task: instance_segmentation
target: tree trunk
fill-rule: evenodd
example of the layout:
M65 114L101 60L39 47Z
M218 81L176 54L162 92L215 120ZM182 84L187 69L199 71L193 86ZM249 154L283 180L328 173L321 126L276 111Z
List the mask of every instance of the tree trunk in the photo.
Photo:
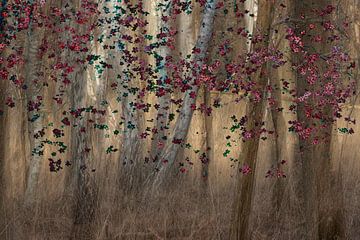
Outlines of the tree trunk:
M285 112L287 108L287 102L291 99L284 98L282 92L282 79L288 80L289 79L294 79L294 75L290 63L285 63L285 65L279 68L270 70L270 83L273 89L270 96L275 100L275 105L270 107L270 112L274 130L274 148L275 154L271 162L274 172L273 186L271 198L272 200L270 214L271 219L272 238L276 239L281 237L284 220L288 210L286 207L290 200L288 191L285 192L285 188L289 183L288 168L289 162L293 159L289 159L289 154L287 154L287 144L291 144L291 140L287 134L287 123L286 119L290 117ZM286 34L286 26L276 27L277 34L272 33L272 41L275 48L283 52L286 59L292 55L287 52L288 42L285 38ZM277 6L277 11L282 11L279 15L275 17L273 21L279 21L288 16L288 10L278 9L282 7ZM278 170L287 175L285 179L277 173ZM289 7L289 3L285 0L284 4ZM284 165L281 163L284 159L286 162Z
M197 64L195 73L190 81L191 89L186 91L181 109L173 131L173 134L171 139L184 141L187 135L192 117L193 111L191 107L196 101L196 99L190 96L191 92L198 93L199 87L195 84L196 76L203 65L204 59L206 57L209 44L212 34L215 11L217 0L210 0L206 2L199 32L199 36L196 43L195 48L200 49L200 53L192 56L192 60ZM163 182L166 175L169 170L167 169L171 169L174 163L181 146L180 144L174 144L170 142L168 146L166 146L164 150L161 154L160 160L157 167L158 171L156 175L155 181L153 183L153 189L155 189ZM162 160L166 160L169 162L164 166Z
M128 96L122 98L122 110L124 117L124 132L123 143L121 148L120 171L119 169L120 176L120 180L119 184L122 186L122 190L126 193L132 190L136 191L138 186L139 187L141 175L139 164L139 160L141 160L141 154L140 150L141 148L140 131L139 129L140 117L138 112L133 105L132 107L130 103L135 103L137 100L136 96L129 92L127 92ZM129 85L133 85L131 83L129 79Z
M230 239L236 239L247 240L252 238L249 232L249 222L252 209L252 203L254 192L255 181L256 161L258 153L259 143L260 137L256 136L244 142L240 159L243 159L244 165L250 166L251 173L247 175L243 175L242 173L238 172L237 188L234 205L234 216L230 232ZM246 115L248 118L248 122L247 129L258 131L261 127L261 123L255 126L256 122L261 122L265 112L265 99L264 101L265 88L268 81L268 76L263 72L266 72L268 64L264 64L254 77L253 81L257 83L262 93L261 99L258 103L248 102L246 108ZM257 29L260 29L264 34L265 38L259 47L268 48L271 23L272 23L274 7L270 1L265 0L261 0L258 4L259 7L258 16L256 23Z
M246 29L250 24L245 18L240 18L236 16L237 13L245 11L245 3L238 0L228 0L224 1L224 7L217 9L214 22L213 37L209 47L209 65L216 58L224 63L220 70L218 71L216 76L219 81L226 81L229 77L225 69L226 64L237 63L237 56L246 55L248 50L247 38L239 36L235 30L240 26L244 26ZM205 139L207 163L202 165L202 172L206 185L208 185L209 175L209 168L214 159L215 144L213 128L213 115L214 111L209 116L204 113L204 121L206 133ZM207 107L212 107L211 89L208 89L205 85L204 90L204 102ZM219 46L225 42L223 41L229 41L229 46L232 50L224 56L220 56L219 52ZM218 97L221 98L221 92L219 92Z
M76 58L84 56L69 51L67 51L69 62L69 64L74 66L75 71L69 75L69 79L72 79L71 91L71 107L76 110L81 111L81 115L74 120L71 131L71 146L70 146L72 161L72 169L71 174L67 180L68 185L67 188L68 194L73 196L72 202L73 214L73 225L71 231L71 239L93 239L94 230L92 226L95 216L95 207L97 199L97 188L91 176L91 171L89 165L94 156L93 153L94 150L90 148L91 144L91 134L93 134L93 127L87 122L89 115L86 111L80 110L87 107L88 101L88 96L87 87L90 81L87 77L85 68L81 65L77 65ZM82 35L86 26L80 25L75 26L76 34ZM76 9L80 7L80 3L76 1L73 1L69 4ZM69 24L73 26L74 22Z
M159 89L165 89L165 94L161 96L158 96L158 101L159 107L156 118L155 129L157 129L157 133L152 141L151 148L151 153L150 155L153 160L158 160L161 151L157 144L166 142L165 137L170 108L171 92L170 85L165 83L168 77L166 66L166 58L170 53L168 45L161 45L159 52L159 56L162 60L157 60L156 67L157 65L158 75L159 75L157 84ZM167 10L163 10L164 7L160 7L157 18L157 22L158 34L163 33L169 34L170 30L170 25L169 23L172 15L172 5L171 1L158 0L158 5L161 4L166 5L167 1L169 6L165 9ZM162 20L164 16L165 17L169 17L170 19L166 21ZM169 36L168 36L164 40L166 43Z
M88 150L86 149L90 144L90 135L92 130L87 125L87 117L86 113L82 113L82 116L75 121L77 126L72 129L71 134L71 154L73 161L73 169L70 183L73 187L69 188L74 190L73 209L73 227L71 235L72 239L86 239L87 236L92 236L91 225L94 219L95 213L96 189L94 184L91 179L90 174L91 171L88 166L92 153L93 149ZM85 92L87 81L83 70L78 70L80 71L74 74L72 86L72 106L76 109L85 107L86 101L86 92ZM86 132L80 130L85 128Z
M7 82L3 81L0 81L0 187L1 185L0 192L0 229L5 229L7 221L6 216L6 201L6 196L5 198L6 190L7 186L5 180L5 146L7 146L6 142L7 140L5 136L6 136L6 127L5 127L7 123L7 112L4 108L5 104L5 99L7 86ZM0 238L6 239L6 231L3 231L3 233L0 233ZM0 27L1 29L1 24Z
M141 78L138 77L136 72L132 70L132 66L137 64L141 65L140 58L144 57L142 52L138 53L131 51L136 48L141 48L141 43L138 44L130 42L126 42L125 50L120 55L123 59L122 61L125 63L124 67L120 67L121 74L121 78L118 79L119 94L124 122L124 135L122 140L121 153L119 167L119 184L124 194L137 194L142 191L143 181L143 158L145 155L144 144L145 140L141 139L140 135L145 125L144 114L140 113L141 110L136 108L136 104L140 104L142 100L137 90L141 87ZM135 38L142 33L143 28L140 28L135 31L126 28L122 28L120 34L127 34ZM127 63L125 59L126 56L131 56L137 60L133 63ZM137 16L140 18L144 16ZM135 3L136 1L130 1Z
M329 184L332 182L331 157L331 151L332 122L329 122L325 128L321 130L321 134L325 137L326 141L316 145L312 144L312 139L304 139L300 137L299 141L301 156L297 159L294 166L296 175L301 178L295 182L296 194L300 201L301 212L305 214L305 218L302 224L302 229L299 235L301 239L342 239L344 236L342 220L343 221L342 211L337 198L342 195L341 189L337 188L335 193L334 187ZM324 9L324 7L332 4L333 0L325 0L315 1L309 0L304 3L296 1L292 2L294 7L293 12L294 19L303 19L304 24L300 23L297 31L307 30L309 24L315 20L309 17L313 9ZM319 27L316 33L324 39L321 44L316 44L311 40L311 36L306 35L302 38L305 50L309 54L313 53L326 54L331 50L331 45L325 41L328 39L329 34ZM297 96L300 97L304 95L306 91L313 90L314 86L309 85L304 77L297 73L296 79L297 85ZM297 113L298 121L310 125L316 124L315 119L305 116L305 106L302 104L298 104ZM324 119L332 119L333 112L328 106L323 108L323 115ZM319 64L319 80L326 69L326 63L324 62ZM294 56L295 63L298 64L304 59L298 56ZM325 83L316 83L320 85ZM301 17L305 14L305 18ZM307 47L312 46L312 48Z
M43 152L42 145L40 137L35 137L36 134L43 129L43 115L40 105L39 109L27 110L28 114L28 130L29 132L28 136L30 144L31 156L27 176L27 181L25 193L25 206L29 207L35 202L37 187L40 171ZM38 53L41 40L44 33L43 30L33 28L32 24L30 23L26 44L25 71L25 82L28 87L26 91L26 101L25 106L35 103L39 101L38 97L42 97L42 86L38 73L41 67L41 62L38 56Z
M212 112L209 116L204 113L205 129L206 133L205 138L205 151L207 162L202 163L202 175L205 186L204 186L207 192L207 190L209 182L209 166L213 159L214 161L214 149L215 145L213 127L213 117ZM211 92L205 88L204 89L204 102L206 106L207 107L211 107L212 103L211 102Z
M275 142L275 156L273 160L272 164L274 168L278 168L284 159L285 152L284 150L285 146L284 141L287 138L285 130L286 122L282 112L280 112L276 109L272 108L271 111L271 115L273 123L274 129L275 139L274 144ZM283 210L285 209L281 209L282 203L284 200L285 186L287 179L283 179L281 176L277 176L275 171L274 186L272 196L272 216L274 227L274 231L280 227L281 216L280 215ZM275 99L279 99L279 103L278 107L281 107L281 95L280 90L275 90ZM277 86L280 86L280 80L273 75L272 74L272 79L275 81Z

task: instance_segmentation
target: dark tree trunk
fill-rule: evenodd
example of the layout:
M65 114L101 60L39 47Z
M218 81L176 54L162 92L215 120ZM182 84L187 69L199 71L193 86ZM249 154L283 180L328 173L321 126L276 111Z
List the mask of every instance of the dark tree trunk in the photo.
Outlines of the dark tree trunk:
M257 136L245 141L243 145L240 160L251 169L251 173L246 175L239 172L238 173L237 187L234 205L234 215L230 233L230 239L245 240L251 239L251 235L249 231L249 225L252 208L252 204L255 184L256 160L258 155L259 142L260 138ZM265 73L268 68L268 64L264 64L254 77L254 83L255 81L262 94L261 100L257 103L252 102L248 102L246 108L246 115L248 118L248 122L247 129L254 129L256 133L261 126L260 122L262 121L265 111L265 88L268 81L268 77ZM258 45L255 47L268 48L269 41L270 30L274 12L274 5L269 1L265 0L261 0L258 4L259 7L258 16L256 23L256 28L261 30L264 34L265 39ZM256 122L259 124L256 126Z
M333 111L328 107L323 108L323 118L329 120L326 127L319 132L326 140L317 145L312 144L312 139L307 139L299 138L300 154L296 160L295 165L295 170L300 178L296 183L296 196L300 199L301 212L305 213L305 217L300 235L300 239L344 239L342 208L340 204L342 196L341 188L335 188L331 184L333 177L331 167L331 149L332 123L329 119L332 119ZM323 0L317 1L309 0L301 3L297 1L293 1L293 15L294 19L303 19L303 23L299 23L297 31L307 30L310 23L314 22L314 18L309 17L314 15L313 9L321 10L327 6L333 4L333 0ZM313 53L326 54L331 50L331 46L328 42L329 34L324 29L319 27L316 33L322 37L323 41L319 44L314 43L309 36L305 35L302 40L307 53ZM312 90L314 86L309 85L304 77L297 73L296 79L297 85L297 97L303 96L306 91ZM297 115L299 121L308 125L319 124L312 118L305 116L305 106L302 104L298 104ZM320 77L326 68L326 63L319 63L319 67ZM296 65L304 60L294 53L294 61ZM316 21L322 17L315 15ZM305 18L300 17L305 14ZM307 47L312 46L313 48Z

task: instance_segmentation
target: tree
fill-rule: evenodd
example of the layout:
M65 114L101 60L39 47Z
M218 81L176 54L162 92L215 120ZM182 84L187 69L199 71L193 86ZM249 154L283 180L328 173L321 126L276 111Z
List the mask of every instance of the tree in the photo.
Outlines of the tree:
M230 239L250 239L251 237L249 231L249 222L252 205L252 199L254 190L255 178L256 162L259 144L259 136L254 135L251 139L246 139L242 148L243 148L240 159L243 159L243 167L247 167L252 170L252 174L246 175L239 174L237 184L237 189L235 194L234 209L234 218L232 224L230 235ZM265 88L268 81L265 73L268 69L268 63L264 63L252 78L252 81L257 84L257 86L261 95L261 100L257 102L249 102L246 107L247 125L247 129L256 134L260 129L262 127L261 122L263 118L265 109ZM260 43L252 46L252 51L256 51L260 49L268 49L270 38L270 30L274 8L273 4L269 1L264 0L259 2L259 7L258 18L256 22L256 28L264 32L264 37Z
M244 32L251 30L252 26L251 17L241 16L241 13L245 11L247 3L242 1L228 1L224 1L224 6L216 11L213 37L209 49L209 60L207 64L211 64L215 59L223 63L221 67L217 71L216 79L220 82L225 82L232 77L225 68L233 64L238 64L237 58L240 56L244 56L247 54L250 43L247 38L237 32L236 29L242 28ZM210 86L204 85L204 104L209 110L204 112L204 122L206 131L205 142L205 153L207 161L202 166L203 168L202 173L205 178L205 183L208 183L210 167L212 161L214 161L215 149L214 150L215 144L213 124L213 112L216 106L216 102L221 101L222 94L224 93L221 89L217 89ZM218 90L215 99L211 96L212 90ZM226 53L223 53L224 49L226 49ZM234 101L235 97L231 100Z
M331 165L331 150L332 126L334 119L340 115L337 108L337 103L334 103L334 96L336 89L342 88L339 82L337 88L333 89L334 83L337 77L338 71L333 65L341 65L341 59L338 64L329 59L329 55L336 59L336 53L334 50L339 43L331 37L336 36L335 30L326 24L334 26L331 22L326 20L327 15L331 15L334 9L331 1L309 1L304 5L294 1L294 19L298 20L301 19L299 23L295 23L296 32L301 34L301 47L300 54L293 49L294 61L298 67L296 76L297 86L297 96L301 99L304 95L311 94L316 94L319 88L326 87L322 95L316 95L327 100L322 100L315 97L307 103L299 103L297 109L297 116L300 124L306 124L301 128L305 128L311 132L311 137L299 136L299 144L301 154L295 163L295 168L302 173L296 189L297 197L302 200L301 207L305 213L305 229L302 230L303 238L314 239L336 239L344 237L341 210L342 206L337 198L341 198L341 189L336 190L331 185L332 174ZM309 67L309 72L302 74L301 72L311 60L308 59L312 56L320 56L319 61L313 67ZM315 134L314 128L321 127ZM303 31L308 32L306 35L300 33ZM316 143L321 140L321 144ZM317 20L320 24L316 24Z
M21 195L24 191L27 210L40 209L44 204L32 204L36 201L50 205L51 193L36 194L42 185L41 179L60 179L55 189L70 197L73 219L71 233L73 239L94 237L96 218L104 208L120 210L124 202L130 211L134 211L140 202L161 196L168 194L176 184L168 184L180 175L185 179L193 175L188 169L200 169L205 178L204 191L218 183L206 181L213 176L209 162L222 161L237 168L236 187L230 239L250 239L258 209L255 205L258 187L256 181L262 176L274 186L270 191L273 199L264 205L271 207L269 216L280 229L291 228L294 239L330 239L344 237L342 184L331 185L337 179L342 180L341 170L334 170L333 144L335 131L347 134L354 133L349 125L355 122L351 117L344 118L349 124L344 128L333 126L342 116L342 105L353 96L354 84L351 74L357 70L350 57L343 39L350 21L337 11L341 8L329 0L313 1L273 1L159 0L147 10L148 5L143 0L105 1L2 1L0 20L1 27L0 40L0 104L1 141L22 139L21 149L0 145L0 181L10 185L0 191ZM232 126L223 126L218 130L212 114L220 107L228 104L220 101L224 93L234 106L234 112L221 114L221 124L228 119L233 121ZM266 172L256 162L263 159L259 152L261 141L274 139L273 155L265 164L272 163L272 168ZM219 132L225 136L226 152L215 152L222 140L217 138ZM28 147L33 153L28 166L24 167L21 161L28 158L22 155ZM112 191L105 201L99 190L106 185ZM184 17L192 21L190 30L180 26ZM196 198L202 206L209 195L201 192ZM12 180L28 171L28 178L16 184ZM290 137L296 144L296 149L284 148ZM197 127L201 124L201 132L190 132L192 122ZM197 38L195 43L191 40L181 43L190 33ZM240 117L235 114L246 105L245 115ZM293 220L294 226L280 226L289 219ZM64 187L60 172L63 168L66 172ZM157 30L152 32L149 22L155 22ZM274 238L281 237L275 232L265 232ZM48 164L50 173L44 172L43 164ZM209 93L216 90L218 98L214 99ZM109 235L105 226L100 236ZM353 39L358 29L353 27L351 34ZM189 51L182 49L183 45L194 47ZM210 194L212 202L216 202L216 194ZM268 112L273 123L267 124ZM114 220L107 216L105 225ZM253 30L252 19L257 19ZM26 191L20 186L26 182ZM356 51L355 43L349 47ZM16 105L18 112L11 111ZM198 120L198 111L203 117Z
M25 205L30 206L35 201L36 187L38 182L40 171L40 165L43 153L42 148L41 138L37 137L43 129L43 114L41 109L42 93L42 87L40 79L41 62L38 56L40 45L45 31L36 26L37 24L32 21L34 21L33 17L36 13L38 7L31 2L28 6L27 13L29 20L28 37L25 45L26 51L25 60L26 62L24 76L26 85L30 87L29 88L26 93L26 103L28 107L28 124L30 147L32 151L29 166L27 183L25 195Z
M159 145L165 142L166 134L165 136L170 111L171 99L171 85L167 84L169 77L167 72L166 61L170 54L170 50L168 45L171 37L170 33L171 29L172 16L176 16L173 12L172 2L160 0L157 3L158 12L157 21L158 36L163 35L167 37L161 37L161 44L158 55L155 55L157 69L159 76L157 80L158 89L156 94L157 96L159 106L157 111L156 122L154 127L157 132L153 138L152 143L150 156L155 160L159 159L161 151Z
M196 67L192 76L190 79L190 84L192 88L186 91L185 94L179 116L176 122L171 139L176 140L184 141L188 131L193 112L192 106L195 102L196 99L191 96L193 93L197 95L199 88L195 83L196 78L200 71L204 63L206 56L210 40L212 35L213 25L215 13L215 9L217 2L216 0L212 0L210 1L206 1L204 5L204 10L202 18L201 25L198 38L195 47L199 53L194 56L191 60ZM173 166L175 159L180 148L180 144L171 144L165 147L161 155L160 159L165 159L168 163L167 165L163 165L162 161L159 161L157 168L160 170L155 174L157 175L154 184L155 187L159 186L160 183L164 181L164 178L169 169Z

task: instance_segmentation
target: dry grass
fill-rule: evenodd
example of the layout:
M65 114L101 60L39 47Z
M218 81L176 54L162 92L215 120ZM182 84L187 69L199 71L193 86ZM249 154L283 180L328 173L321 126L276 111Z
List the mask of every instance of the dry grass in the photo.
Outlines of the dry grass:
M99 197L94 205L97 215L91 223L80 225L73 225L73 208L70 201L71 197L64 198L52 196L47 199L43 198L36 203L34 208L28 209L23 209L21 200L7 199L1 214L2 222L0 233L0 240L50 240L75 239L114 240L127 239L132 240L189 239L227 239L232 213L232 202L234 191L233 179L229 177L227 182L219 183L211 183L208 190L202 189L198 181L188 180L184 176L168 186L168 190L164 190L144 196L140 194L123 194L116 185L108 185L100 192ZM270 212L271 180L258 181L251 219L251 225L252 239L296 239L296 223L292 217L290 209L296 209L296 199L290 199L292 185L288 185L282 208L280 225L274 225L274 220ZM360 204L359 197L360 182L355 176L345 178L345 212L347 231L347 239L358 239L360 226L359 217Z
M33 209L23 209L21 199L13 201L7 200L9 208L4 208L2 217L4 224L1 228L0 239L8 240L17 239L27 239L31 240L44 239L54 240L71 239L76 227L82 235L72 239L99 239L103 240L118 239L226 239L231 215L231 205L232 191L225 191L212 194L208 191L204 192L199 186L188 183L179 184L173 190L160 193L150 194L146 197L132 194L125 195L119 191L114 191L112 196L107 194L100 197L95 205L96 211L96 216L93 222L85 225L79 225L74 228L71 202L63 198L55 199L51 202L44 200L38 201Z

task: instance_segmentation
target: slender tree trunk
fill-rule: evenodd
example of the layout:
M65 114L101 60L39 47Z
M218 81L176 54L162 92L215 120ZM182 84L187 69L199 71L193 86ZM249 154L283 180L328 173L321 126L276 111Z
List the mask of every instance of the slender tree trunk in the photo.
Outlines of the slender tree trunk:
M4 229L6 226L7 221L6 216L6 207L5 203L6 199L5 195L7 186L5 180L5 146L7 146L6 140L6 127L5 127L7 123L7 114L4 108L5 104L5 98L6 94L5 93L7 89L7 84L5 81L1 81L0 84L0 187L1 185L0 192L0 229ZM0 238L6 239L5 238L6 231L2 232L4 233L0 233ZM1 29L1 24L0 27Z
M81 110L87 107L88 102L88 94L87 90L90 79L87 79L85 67L77 65L76 58L80 58L85 57L80 54L74 53L69 50L67 52L70 65L74 65L75 71L68 76L72 80L71 91L71 104L72 108L78 111L81 111L81 115L74 120L75 125L72 125L71 136L71 145L72 169L70 177L67 182L71 186L67 186L69 193L73 195L72 203L73 213L73 225L71 231L71 239L92 239L94 234L93 224L96 213L95 212L95 207L97 200L97 187L91 176L91 170L89 167L94 155L94 150L90 148L91 144L91 134L93 134L93 126L89 126L88 120L89 114ZM76 34L81 35L86 28L86 25L78 25L80 26L75 26ZM81 3L73 0L70 5L76 9L79 9ZM74 26L72 21L69 25Z
M186 91L185 94L180 112L173 131L172 139L180 140L184 141L187 135L192 117L193 111L191 107L197 101L190 96L191 92L198 93L199 88L195 83L196 76L199 71L203 65L204 58L206 57L209 44L212 34L215 11L217 0L210 0L206 2L199 32L199 36L196 43L195 48L200 49L200 53L194 56L194 54L192 59L197 65L197 69L195 74L190 81L192 88ZM157 169L156 178L153 184L154 189L162 183L169 170L167 169L171 169L175 161L177 155L181 147L181 144L175 144L171 143L167 146L161 154L161 157ZM162 165L162 160L166 160L169 162L165 165Z
M92 153L93 149L89 149L92 130L89 127L87 123L88 114L85 112L81 112L81 116L76 118L73 126L71 130L71 145L72 169L68 181L69 186L67 186L69 193L75 197L72 199L73 215L73 226L71 234L71 239L84 239L88 236L92 236L91 225L94 219L95 213L94 205L96 198L96 189L90 178L90 169L87 167L92 157ZM87 79L85 71L82 66L75 66L76 71L69 76L72 80L71 91L71 105L73 109L80 111L84 108L86 108L87 100L87 92L86 92L89 79ZM68 50L68 56L70 60L70 64L75 64L76 53L74 53ZM77 30L77 34L81 34L84 27L80 26L76 28ZM74 8L78 7L76 3L74 3Z
M282 95L282 79L288 80L294 78L290 63L286 63L283 67L276 69L271 69L270 83L273 89L270 96L276 101L276 105L272 106L270 112L274 130L274 147L275 154L272 160L272 165L274 168L274 183L272 192L271 221L273 233L273 238L279 238L282 232L281 229L288 209L284 209L284 207L289 201L289 192L285 192L286 185L289 184L289 175L285 178L277 175L277 167L279 171L284 171L284 174L288 175L288 167L290 159L288 159L287 149L286 145L289 144L289 137L287 134L287 127L286 114L284 110L287 107L285 102L287 101ZM287 53L288 42L285 38L286 34L286 26L277 27L278 33L271 36L275 48L280 50L287 57L291 56L291 54ZM281 9L277 6L277 11L279 10L284 11L275 18L274 21L279 21L288 16L288 9L285 11ZM287 161L285 165L280 164L283 160ZM289 3L285 1L284 5L289 6Z
M8 87L6 81L1 81L0 84L0 186L2 186L0 189L0 228L3 229L6 223L5 214L5 197L6 191L5 172L4 174L5 166L5 152L6 140L5 138L6 134L6 130L5 125L7 121L4 108L5 104L5 99L7 87ZM2 13L6 6L7 2L6 0L1 1L0 16L0 32L2 32L4 27L4 19ZM2 234L0 234L0 238L5 238L6 231ZM1 42L4 39L0 39ZM1 58L3 54L0 54Z
M140 136L145 125L144 122L144 114L140 113L140 110L136 108L136 104L140 104L142 100L137 91L141 86L141 78L138 77L136 72L132 70L131 64L126 62L125 57L128 55L136 59L136 60L132 65L141 64L140 58L145 56L141 53L132 53L134 48L141 48L141 43L137 44L128 41L122 54L126 67L121 67L121 78L118 79L119 94L119 98L121 102L122 111L124 122L124 135L122 141L119 169L119 183L123 192L126 194L133 194L137 195L141 191L143 183L143 169L142 162L144 155L144 145ZM130 35L136 38L144 29L140 28L135 31L123 28L121 33ZM140 18L144 16L137 16Z
M282 112L280 112L276 109L271 109L271 114L274 127L275 149L275 155L273 165L276 169L280 164L283 159L284 155L284 141L282 141L286 139L286 134L284 126L286 126L286 122ZM274 187L272 195L272 206L273 204L272 214L275 228L280 227L281 216L280 215L281 211L284 211L284 209L281 209L282 203L284 199L285 184L285 180L280 176L275 176L274 183ZM274 94L277 95L276 99L281 99L280 94ZM278 80L277 84L281 83Z
M259 143L259 137L253 137L245 142L243 145L243 151L240 158L244 164L249 166L252 172L246 176L239 173L236 193L234 205L234 216L230 233L230 239L239 239L243 240L252 239L249 230L249 224L252 207L252 203L254 192L255 181L256 161L258 153ZM259 103L249 102L246 107L246 115L248 118L248 124L247 129L252 129L256 130L260 127L255 125L256 122L261 122L263 118L265 110L265 99L264 101L265 88L269 78L264 73L267 69L268 64L264 64L253 80L258 84L259 88L262 92L262 97ZM259 7L258 16L256 23L257 29L262 30L265 38L259 47L267 48L269 43L270 28L272 22L274 7L270 1L265 0L261 0L258 4Z
M138 110L136 110L134 106L131 106L131 104L136 102L137 98L131 93L127 92L128 96L122 98L122 110L124 118L124 130L123 143L121 148L120 171L120 182L122 189L125 193L135 189L136 192L136 187L139 187L140 174L137 169L141 154L140 149L140 141L139 137L140 133L139 128L140 128L139 124L140 122ZM130 79L129 82L130 85Z
M165 94L161 96L158 96L158 100L159 108L157 113L155 126L157 133L152 141L151 148L151 156L154 160L158 159L161 151L157 144L166 142L166 139L164 139L166 132L167 123L169 115L170 108L171 92L170 85L165 83L168 77L169 77L167 71L165 64L166 64L166 58L170 53L168 45L161 45L159 52L159 56L162 60L155 60L158 62L156 63L159 77L157 85L159 89L165 89ZM157 20L158 34L162 33L169 34L170 30L170 25L172 9L172 5L171 1L158 0L158 6L163 5L167 6L165 10L161 6L158 13ZM163 17L167 17L170 19L164 22ZM169 36L168 36L162 40L166 43Z
M245 3L238 0L227 0L223 2L225 7L217 9L214 24L213 37L209 47L209 63L215 59L217 59L224 62L224 66L227 64L236 63L237 57L247 54L248 50L247 49L248 46L246 38L240 37L234 29L236 29L240 26L247 28L247 23L245 19L236 17L236 14L245 10ZM213 165L215 142L213 128L213 115L214 111L209 116L204 114L204 121L206 133L205 141L206 151L208 162L202 165L202 173L205 178L206 185L208 185L209 175L209 168L212 163ZM224 56L218 55L219 47L225 41L229 41L229 46L232 50ZM213 107L212 104L211 91L204 86L204 102L207 107ZM217 78L220 81L225 81L229 78L228 74L224 68L221 68L217 74ZM217 97L221 97L220 91Z
M84 116L80 119L77 119L77 126L72 130L71 137L71 150L73 162L73 173L71 184L73 185L74 195L73 209L74 219L72 233L72 239L85 239L87 236L91 236L91 225L94 219L95 211L96 189L89 175L91 170L87 166L88 162L87 160L91 159L92 149L90 149L91 153L86 149L90 144L89 140L91 132L86 123L86 116L83 112ZM86 81L83 70L81 70L73 77L72 94L72 105L76 109L84 107L85 103L86 94L84 90L86 89ZM86 132L82 132L81 129L86 129Z
M32 152L28 169L27 177L27 181L25 193L25 206L30 206L35 202L38 181L40 172L40 166L43 152L42 147L41 138L36 138L35 135L43 129L43 114L40 105L39 109L28 109L28 125L30 148ZM38 102L40 96L42 99L42 87L39 74L38 73L41 67L41 62L38 56L39 48L43 34L43 30L37 29L30 23L26 44L25 71L25 81L28 87L26 91L26 101L25 106Z
M209 167L210 163L214 158L214 149L215 145L213 127L213 117L212 112L209 116L205 114L204 113L205 129L206 133L205 140L205 151L207 162L202 163L202 173L203 180L205 184L205 189L203 190L207 189L209 182ZM212 103L211 102L211 95L210 91L205 88L204 89L204 102L206 106L207 107L211 107Z
M0 227L0 239L24 239L23 231L24 227L24 218L20 219L14 217L22 210L24 205L26 206L26 198L24 202L25 183L26 184L25 178L28 163L27 159L28 153L28 135L26 130L29 125L27 118L27 112L18 110L27 106L26 102L27 98L26 94L22 90L14 92L15 87L10 85L10 80L6 79L2 79L0 86L0 140L1 144L0 149ZM23 66L17 66L11 69L6 66L7 58L13 52L12 46L24 47L26 53L28 49L28 42L22 36L11 40L1 36L0 43L5 43L6 48L1 51L0 56L4 58L4 63L0 64L0 68L4 68L20 77L25 77ZM15 17L10 16L6 17L0 16L0 34L8 34L7 26L14 24ZM16 109L12 109L5 104L6 97L14 97L16 101ZM0 14L4 11L8 1L1 0ZM11 170L13 166L18 166L20 170L14 174ZM16 147L12 147L11 142L22 143ZM13 210L14 205L21 208L18 212ZM25 31L18 35L26 34ZM25 65L27 59L25 58Z

